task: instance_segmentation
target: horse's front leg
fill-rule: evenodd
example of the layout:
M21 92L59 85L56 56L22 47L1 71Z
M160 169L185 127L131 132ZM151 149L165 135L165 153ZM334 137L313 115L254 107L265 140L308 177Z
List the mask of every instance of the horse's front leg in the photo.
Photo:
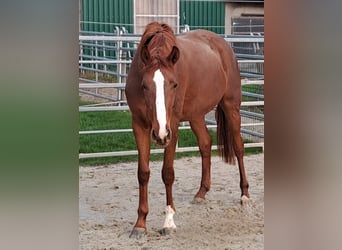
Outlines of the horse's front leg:
M166 216L161 234L164 235L169 233L176 229L176 226L174 222L173 216L176 210L173 202L172 189L175 177L174 170L174 159L176 146L178 138L178 124L172 128L172 137L170 143L166 149L165 147L164 155L164 159L162 171L162 178L165 185L166 193L166 205L165 213L166 211Z
M139 193L139 198L138 217L135 225L129 237L139 238L138 239L142 237L146 232L146 218L149 211L148 202L148 185L150 174L149 162L150 148L150 129L146 129L141 126L133 121L132 126L138 150L138 171Z

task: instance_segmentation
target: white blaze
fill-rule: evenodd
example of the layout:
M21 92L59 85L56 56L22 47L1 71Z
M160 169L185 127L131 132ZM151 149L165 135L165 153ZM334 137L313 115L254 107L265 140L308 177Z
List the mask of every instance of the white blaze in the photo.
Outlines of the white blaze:
M170 205L168 206L167 206L165 211L166 213L166 217L163 228L169 228L176 229L176 226L173 219L173 214L174 216L175 212L171 207Z
M166 111L165 104L164 83L164 77L160 70L159 69L155 71L154 75L153 80L156 86L156 112L157 118L159 125L159 130L158 134L161 139L165 138L168 134L166 128Z

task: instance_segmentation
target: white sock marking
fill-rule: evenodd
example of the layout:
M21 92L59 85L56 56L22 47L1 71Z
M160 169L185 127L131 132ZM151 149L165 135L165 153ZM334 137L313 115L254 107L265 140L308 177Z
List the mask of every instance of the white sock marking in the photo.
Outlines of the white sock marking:
M176 229L176 226L173 219L173 214L174 216L175 212L171 207L169 204L166 208L165 213L166 211L166 216L163 228L169 228Z
M156 110L157 118L159 125L159 130L158 134L161 139L165 138L168 134L166 128L166 111L165 104L164 83L164 77L160 70L159 69L155 71L153 79L155 83L156 87Z

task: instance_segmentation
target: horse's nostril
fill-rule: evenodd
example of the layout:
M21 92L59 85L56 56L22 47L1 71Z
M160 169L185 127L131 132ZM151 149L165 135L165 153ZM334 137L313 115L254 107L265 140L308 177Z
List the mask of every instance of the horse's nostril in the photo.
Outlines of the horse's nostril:
M168 143L170 141L172 132L171 131L168 127L165 127L165 129L162 134L161 136L160 133L157 133L156 130L152 129L151 132L151 139L157 144L162 146L166 146Z
M152 130L152 134L153 138L158 138L158 137L154 130Z
M166 128L167 132L167 134L166 138L170 139L171 137L171 130L168 128Z

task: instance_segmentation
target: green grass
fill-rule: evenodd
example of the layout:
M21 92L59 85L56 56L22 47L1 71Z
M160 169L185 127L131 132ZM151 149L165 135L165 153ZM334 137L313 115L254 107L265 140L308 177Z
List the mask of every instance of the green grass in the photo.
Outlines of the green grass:
M101 134L79 135L79 142L80 144L79 151L81 153L105 152L131 150L135 150L136 146L133 133L129 132L127 133L111 133ZM108 111L104 112L80 112L80 131L93 130L122 129L127 128L131 128L131 114L127 111ZM136 161L138 156L119 156L117 157L108 157L98 158L80 159L79 161L80 165L98 165L111 164L121 162ZM197 146L197 141L195 136L191 130L179 130L179 147ZM188 152L184 153L176 153L176 158L187 156L200 156L199 152ZM163 154L151 154L150 160L154 161L163 159ZM246 149L246 153L254 153L261 152L260 149ZM216 144L216 131L210 131L213 140L213 144ZM152 149L157 147L151 143ZM213 151L213 155L217 155L217 152ZM87 103L81 103L82 105Z
M117 77L114 75L106 74L102 73L98 73L98 80L99 82L103 82L112 83L117 81ZM85 72L80 72L80 77L83 78L91 80L95 80L96 78L96 73L92 71L83 71Z
M80 147L79 152L83 153L106 152L124 150L131 150L135 149L135 143L133 133L107 133L105 134L98 134L80 135ZM122 129L131 127L131 116L129 112L121 111L110 111L106 112L80 112L80 131L93 130ZM80 159L80 165L95 165L125 161L135 160L136 157L129 156L125 157L112 157L100 158Z
M264 95L264 86L262 85L244 85L246 86L242 86L242 91L243 91L251 93ZM242 107L244 110L252 112L264 114L264 106L250 106L248 107ZM248 96L243 95L242 97L242 101L246 102L249 101L257 101L264 100L259 98Z
M242 86L242 91L257 94L264 94L264 86L262 85L244 85L246 86ZM242 101L256 101L259 99L252 97L242 95Z
M259 94L263 94L263 85L245 85L243 86L242 87L242 91L253 93Z

